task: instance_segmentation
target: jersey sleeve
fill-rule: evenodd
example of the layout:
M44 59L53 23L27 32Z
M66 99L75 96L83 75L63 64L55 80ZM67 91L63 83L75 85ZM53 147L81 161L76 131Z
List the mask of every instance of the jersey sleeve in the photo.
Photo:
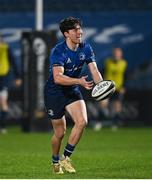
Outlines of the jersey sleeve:
M93 50L91 46L88 44L86 48L87 54L86 63L88 64L92 62L95 62L95 55Z
M50 64L53 66L64 66L64 58L62 54L62 52L58 51L60 50L56 48L51 51L50 60Z

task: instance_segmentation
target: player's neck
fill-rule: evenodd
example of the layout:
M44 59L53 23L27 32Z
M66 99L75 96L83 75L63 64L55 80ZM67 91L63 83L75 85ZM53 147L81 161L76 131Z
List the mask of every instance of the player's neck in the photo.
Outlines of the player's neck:
M66 41L66 43L69 49L73 51L76 51L79 46L79 44L71 42L72 41Z

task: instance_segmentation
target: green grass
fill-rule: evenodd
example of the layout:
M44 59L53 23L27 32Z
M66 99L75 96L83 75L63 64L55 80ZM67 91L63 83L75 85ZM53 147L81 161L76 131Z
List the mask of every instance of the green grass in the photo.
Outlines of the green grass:
M53 175L50 166L50 160L51 156L50 147L50 140L52 133L31 133L29 134L21 133L18 128L10 128L8 135L0 135L0 179L5 178L26 179L30 178L39 179L43 178L48 179L58 178L73 179L87 179L91 178L95 179L99 178L101 179L106 178L110 179L111 178L148 178L146 179L152 178L152 128L138 128L131 129L127 128L119 129L115 132L113 132L109 129L104 129L99 132L95 132L90 129L86 129L83 137L80 142L76 148L75 152L72 157L73 163L76 167L77 173L75 174ZM65 144L66 140L62 143ZM69 134L69 131L66 133ZM67 139L67 136L64 138Z

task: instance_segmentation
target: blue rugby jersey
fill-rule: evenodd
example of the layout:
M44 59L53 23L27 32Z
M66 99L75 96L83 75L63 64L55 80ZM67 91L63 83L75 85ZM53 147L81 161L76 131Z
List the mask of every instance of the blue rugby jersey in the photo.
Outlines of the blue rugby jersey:
M56 93L61 92L64 88L68 89L77 87L75 86L68 86L58 85L54 83L53 72L52 73L53 66L63 66L64 68L64 75L66 75L70 77L77 78L80 76L82 68L84 64L85 63L89 64L90 62L94 62L95 60L95 56L93 52L92 48L88 43L84 43L80 45L76 51L73 51L68 48L65 41L59 43L52 49L50 57L50 76L48 80L47 85L50 90L51 93Z

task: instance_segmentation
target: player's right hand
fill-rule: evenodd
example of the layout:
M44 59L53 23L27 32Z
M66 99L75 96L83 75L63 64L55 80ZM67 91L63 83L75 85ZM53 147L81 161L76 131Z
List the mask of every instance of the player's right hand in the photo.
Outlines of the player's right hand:
M88 90L92 89L94 84L93 81L88 81L86 80L88 76L86 75L87 76L83 76L79 79L79 83L80 85Z

